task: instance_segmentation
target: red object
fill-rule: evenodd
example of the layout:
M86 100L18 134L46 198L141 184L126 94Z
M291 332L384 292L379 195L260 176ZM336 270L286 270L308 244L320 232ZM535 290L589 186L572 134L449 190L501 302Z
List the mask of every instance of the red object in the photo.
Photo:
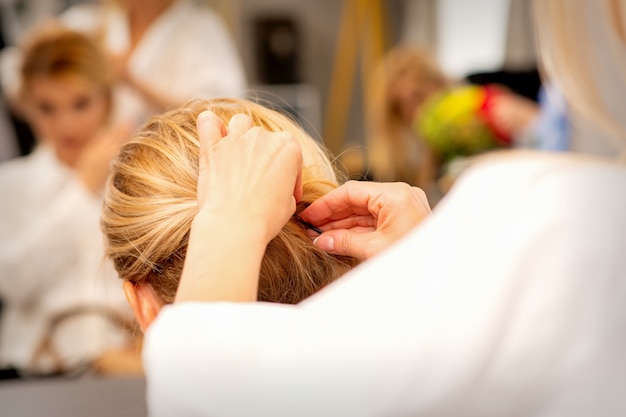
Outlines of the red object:
M512 137L509 131L503 129L494 122L493 113L495 98L507 94L504 90L495 85L485 85L483 87L485 94L484 100L479 110L489 128L491 129L499 143L508 146L512 144Z

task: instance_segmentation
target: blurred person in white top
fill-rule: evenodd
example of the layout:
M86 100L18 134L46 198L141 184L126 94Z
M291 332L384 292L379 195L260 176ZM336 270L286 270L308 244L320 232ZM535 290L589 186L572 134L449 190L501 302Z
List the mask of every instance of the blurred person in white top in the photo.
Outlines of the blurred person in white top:
M617 161L578 155L556 155L527 152L484 157L465 173L431 215L423 193L405 185L349 182L311 204L300 216L323 231L314 244L328 252L355 256L366 261L298 306L256 303L259 266L266 245L292 216L300 195L301 154L296 143L283 133L264 132L244 116L233 118L227 126L212 112L204 112L197 119L201 148L197 214L192 224L185 264L174 304L163 307L148 283L125 284L126 294L146 335L143 358L148 382L147 402L152 416L514 416L621 416L626 414L626 313L626 166ZM541 0L534 3L545 67L574 109L594 121L595 127L625 131L626 63L626 0Z
M102 188L108 173L109 163L119 146L131 134L128 126L108 124L111 107L111 75L105 54L92 39L81 33L51 23L28 36L23 47L24 57L20 73L20 109L32 125L40 143L32 154L0 165L0 191L4 197L0 209L0 297L4 303L0 326L0 369L14 368L19 375L45 374L89 369L105 351L123 349L132 341L125 332L114 319L129 314L111 264L103 262L101 233L98 227Z
M70 27L95 34L101 39L115 64L118 82L115 88L115 99L114 120L134 120L140 124L153 114L182 104L194 98L233 97L242 96L246 89L245 73L238 51L222 18L209 7L192 0L101 0L100 2L81 4L72 7L61 15L62 21Z

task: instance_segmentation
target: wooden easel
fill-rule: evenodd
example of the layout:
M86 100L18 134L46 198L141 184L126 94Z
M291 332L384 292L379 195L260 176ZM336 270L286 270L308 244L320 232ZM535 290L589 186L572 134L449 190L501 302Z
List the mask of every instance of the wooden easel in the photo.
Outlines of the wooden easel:
M342 15L334 60L333 69L324 123L324 141L326 146L334 155L338 155L342 150L353 92L354 81L357 77L357 61L360 52L360 71L363 96L367 98L368 83L374 68L382 59L389 38L386 25L387 17L384 9L383 0L344 0Z

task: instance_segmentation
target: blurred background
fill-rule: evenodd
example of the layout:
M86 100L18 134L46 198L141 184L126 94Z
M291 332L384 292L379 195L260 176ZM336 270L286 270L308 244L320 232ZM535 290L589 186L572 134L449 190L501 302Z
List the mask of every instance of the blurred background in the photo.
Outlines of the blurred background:
M511 81L525 91L536 92L537 86L533 33L529 2L524 0L344 0L196 0L214 8L226 21L242 58L250 90L294 107L307 120L306 127L323 135L328 147L336 154L349 147L362 144L365 136L364 105L364 86L374 66L391 47L400 44L422 45L433 49L446 74L459 78L485 72L511 71L531 74ZM2 0L2 30L4 44L17 44L21 36L44 19L85 1L75 0ZM488 78L476 77L482 83ZM505 75L499 81L508 82Z
M147 49L142 37L151 38L150 54L144 51L145 65L116 57L120 79L146 97L155 99L132 120L140 124L151 114L195 97L188 90L167 101L162 95L195 75L217 70L217 78L233 80L231 89L197 90L201 96L236 95L260 100L297 118L305 130L329 149L349 179L405 181L425 189L433 206L443 197L463 168L467 158L487 151L521 148L615 156L618 150L608 133L585 134L594 128L568 111L557 88L541 77L541 64L537 58L530 0L183 0L173 1L101 0L0 0L0 73L3 99L0 108L0 165L32 153L38 140L32 125L13 96L19 85L13 51L39 26L54 16L69 19L71 12L88 4L142 7L155 6L153 25L164 25L164 16L175 3L210 9L223 24L226 33L218 46L209 32L175 45L175 37L157 37L148 24L125 54ZM146 56L167 48L172 51L188 49L192 43L196 49L190 53L192 64L178 72L150 62ZM36 392L0 388L0 402L16 404ZM95 8L89 20L73 21L72 27L86 26L104 19L103 11ZM96 400L85 394L82 398L100 409L111 403L101 396ZM56 393L38 385L36 395L55 402ZM230 67L211 62L214 53L228 58ZM194 55L207 57L207 67L194 68ZM107 47L116 44L115 24L108 30ZM114 399L123 393L98 385L91 391L110 392ZM125 395L134 390L144 392L141 378L135 386L123 389ZM12 245L8 237L1 236L3 248ZM133 40L134 31L124 28ZM0 263L0 280L9 278L3 275ZM138 416L145 411L139 404ZM155 86L157 92L145 92Z

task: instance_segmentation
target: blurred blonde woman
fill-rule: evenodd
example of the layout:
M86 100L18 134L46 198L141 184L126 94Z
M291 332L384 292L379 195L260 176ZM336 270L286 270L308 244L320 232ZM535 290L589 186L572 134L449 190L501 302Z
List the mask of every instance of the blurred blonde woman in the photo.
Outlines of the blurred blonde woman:
M303 157L302 180L303 194L298 204L300 210L339 185L337 175L325 151L295 123L280 113L248 101L235 99L194 100L182 108L152 118L122 149L112 168L112 174L107 186L101 226L107 238L106 254L113 262L124 283L125 292L144 330L162 306L174 301L185 261L191 224L198 211L197 201L199 144L196 120L202 111L211 110L227 124L235 114L242 113L250 117L254 126L259 126L270 131L286 131L291 133L301 146ZM357 263L353 258L328 254L314 246L306 225L295 216L269 244L262 261L258 297L259 301L294 304L300 302L352 268ZM140 308L147 302L151 308Z
M422 188L428 192L433 186L437 174L438 164L436 156L421 138L417 136L412 126L422 104L431 96L449 86L450 82L428 51L408 46L394 48L388 53L376 71L371 82L367 108L369 168L374 179L380 181L402 181Z
M126 347L132 339L119 324L129 315L120 285L115 285L111 265L102 263L102 236L98 226L102 190L111 158L130 133L128 127L108 125L111 108L111 73L106 56L93 39L51 23L33 33L24 45L20 76L19 102L40 143L33 154L0 165L0 192L4 195L0 209L0 296L4 304L0 329L0 366L7 376L75 372L92 368L105 352Z

